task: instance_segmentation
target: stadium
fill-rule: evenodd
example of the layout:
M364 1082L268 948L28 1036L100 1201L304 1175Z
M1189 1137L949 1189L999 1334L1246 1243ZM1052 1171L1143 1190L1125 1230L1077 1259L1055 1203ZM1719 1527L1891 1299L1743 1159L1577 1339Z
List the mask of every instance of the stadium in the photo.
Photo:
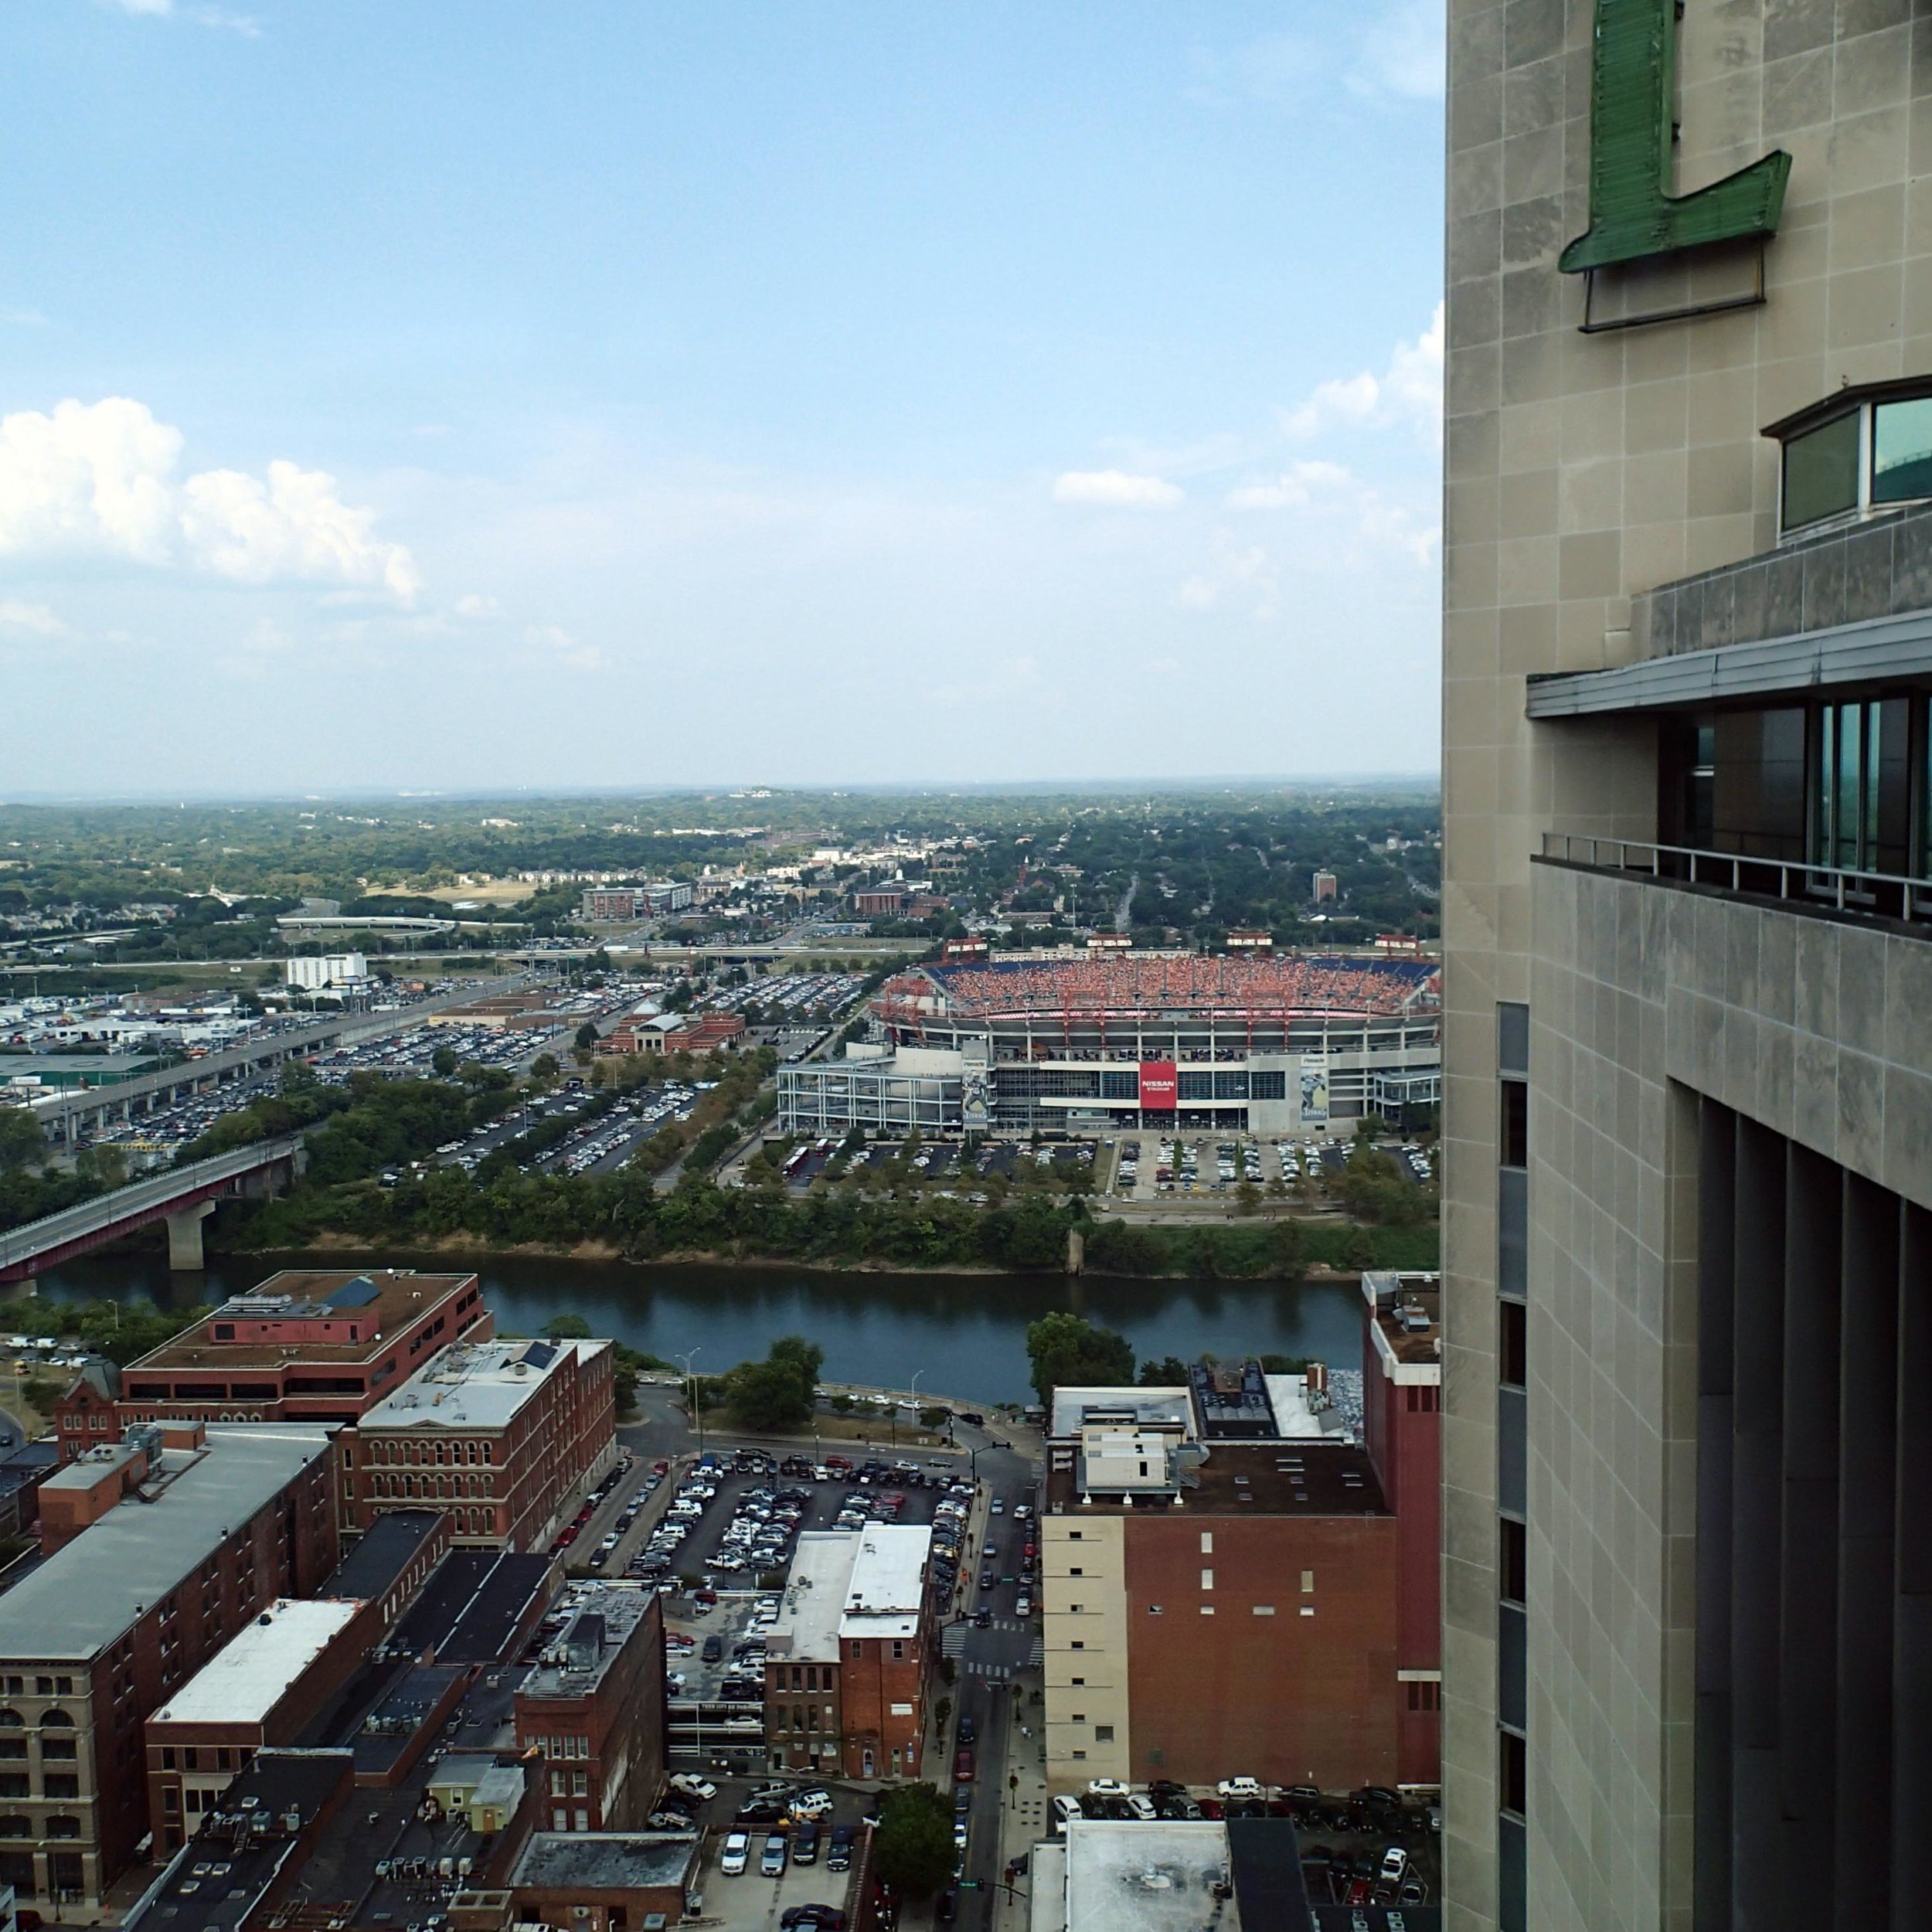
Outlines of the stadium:
M1321 1134L1369 1113L1402 1123L1438 1104L1440 1080L1439 964L1424 959L1114 953L1083 958L1024 959L923 967L889 980L872 1002L873 1039L849 1047L845 1060L782 1069L779 1096L781 1129L793 1134L906 1131L1066 1134L1168 1128L1240 1131L1274 1138Z

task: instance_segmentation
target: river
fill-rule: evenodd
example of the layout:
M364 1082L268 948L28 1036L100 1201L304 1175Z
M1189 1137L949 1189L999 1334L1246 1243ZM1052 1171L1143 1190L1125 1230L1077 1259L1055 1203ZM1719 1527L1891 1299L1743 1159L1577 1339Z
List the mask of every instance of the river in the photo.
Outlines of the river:
M1032 1400L1023 1338L1027 1323L1049 1309L1070 1308L1126 1335L1141 1358L1276 1352L1319 1357L1336 1368L1361 1366L1361 1298L1352 1284L1299 1284L1174 1279L825 1273L791 1268L627 1264L508 1256L485 1257L477 1269L501 1328L536 1333L550 1315L566 1311L583 1315L593 1330L664 1359L694 1350L699 1372L719 1373L786 1334L801 1334L823 1347L827 1380L905 1388L919 1371L921 1387L964 1400L991 1402ZM84 1257L43 1274L39 1292L52 1299L148 1298L163 1306L185 1306L247 1291L282 1267L470 1266L445 1257L391 1254L221 1257L206 1274L171 1275L161 1253L122 1251Z

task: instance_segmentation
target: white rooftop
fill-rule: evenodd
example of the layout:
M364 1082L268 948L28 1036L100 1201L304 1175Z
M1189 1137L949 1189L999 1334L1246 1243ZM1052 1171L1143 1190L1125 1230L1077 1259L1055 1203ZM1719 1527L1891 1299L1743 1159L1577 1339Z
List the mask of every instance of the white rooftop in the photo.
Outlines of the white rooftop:
M434 1429L500 1428L507 1425L549 1376L577 1355L584 1357L612 1345L608 1341L541 1341L501 1339L454 1344L441 1350L398 1389L364 1413L360 1430L410 1428Z
M1196 1433L1191 1393L1185 1386L1123 1386L1057 1387L1053 1392L1050 1434L1056 1439L1066 1439L1079 1434L1086 1414L1094 1410L1128 1413L1142 1426L1178 1427L1191 1440Z
M155 1714L155 1722L260 1723L365 1606L352 1599L279 1600L242 1630Z
M1309 1403L1305 1376L1297 1374L1265 1374L1264 1379L1276 1422L1278 1438L1287 1440L1345 1439L1348 1433L1339 1412L1332 1406L1317 1410Z
M768 1638L768 1655L800 1662L835 1662L838 1657L839 1624L856 1550L857 1532L801 1532L787 1575L779 1617Z
M924 1577L933 1536L930 1526L874 1525L852 1533L859 1543L846 1589L838 1634L843 1638L910 1637L916 1634L924 1594Z
M1239 1932L1240 1918L1235 1899L1217 1900L1213 1888L1230 1877L1230 1858L1225 1827L1219 1821L1141 1822L1069 1820L1065 1833L1066 1932L1199 1932L1210 1926L1217 1932Z

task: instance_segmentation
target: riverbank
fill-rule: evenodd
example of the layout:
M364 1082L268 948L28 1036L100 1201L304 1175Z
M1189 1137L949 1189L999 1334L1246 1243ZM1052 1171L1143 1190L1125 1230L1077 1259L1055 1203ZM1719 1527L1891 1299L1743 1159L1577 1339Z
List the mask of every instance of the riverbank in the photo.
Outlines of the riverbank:
M1312 1268L1350 1275L1367 1268L1431 1270L1439 1265L1437 1226L1370 1226L1261 1216L1217 1223L1096 1220L1087 1202L1031 1191L1000 1204L920 1194L875 1199L842 1193L792 1196L777 1189L740 1189L688 1180L668 1195L626 1170L609 1176L511 1175L481 1186L459 1170L445 1168L398 1185L304 1183L281 1199L224 1206L209 1232L216 1251L240 1257L383 1247L444 1255L509 1254L632 1263L679 1262L869 1271L1037 1275L1065 1273L1071 1234L1078 1234L1085 1268L1097 1274L1137 1277L1299 1280Z

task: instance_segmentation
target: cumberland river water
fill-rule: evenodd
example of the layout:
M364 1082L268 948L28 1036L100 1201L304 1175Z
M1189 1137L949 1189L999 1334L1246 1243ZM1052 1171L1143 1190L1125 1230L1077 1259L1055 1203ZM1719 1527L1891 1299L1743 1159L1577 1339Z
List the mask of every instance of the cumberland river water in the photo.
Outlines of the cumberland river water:
M917 1370L923 1389L985 1402L1032 1400L1023 1336L1027 1324L1049 1309L1070 1308L1125 1335L1141 1357L1277 1352L1318 1357L1338 1368L1361 1365L1360 1294L1353 1284L1296 1284L1188 1280L1128 1281L1096 1277L818 1273L779 1266L760 1268L572 1262L505 1255L471 1262L406 1254L222 1258L205 1274L171 1275L161 1254L142 1251L87 1256L42 1276L39 1292L53 1299L147 1298L164 1306L192 1304L250 1289L282 1267L415 1266L430 1270L474 1267L503 1330L533 1334L554 1313L579 1313L594 1330L668 1360L675 1352L701 1349L694 1366L711 1374L764 1352L773 1338L800 1333L823 1346L827 1380L906 1388Z

